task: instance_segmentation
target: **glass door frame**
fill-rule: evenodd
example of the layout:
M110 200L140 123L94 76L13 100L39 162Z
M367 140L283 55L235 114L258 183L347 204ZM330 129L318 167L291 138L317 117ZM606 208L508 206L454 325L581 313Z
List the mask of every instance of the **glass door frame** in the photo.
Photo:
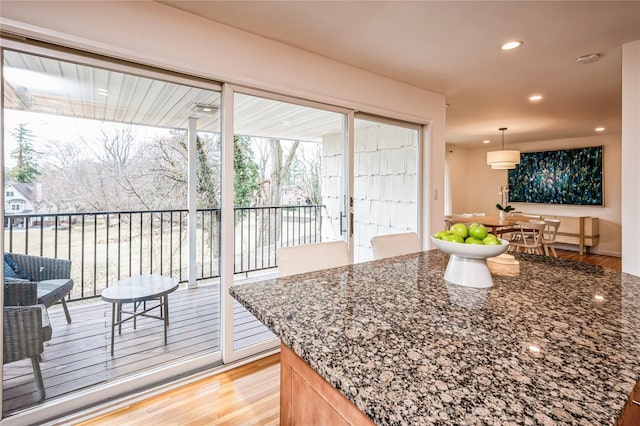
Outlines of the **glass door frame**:
M345 177L352 155L348 154L347 146L351 146L352 132L351 133L353 110L330 105L231 84L227 83L222 86L221 130L222 134L222 208L221 254L222 262L221 266L222 300L222 359L225 364L254 356L260 353L268 354L279 352L280 339L274 338L241 348L235 349L233 342L233 304L234 300L229 293L229 289L234 283L234 204L233 179L234 97L236 93L313 108L344 114L346 121L343 126L343 150L345 157L343 164L343 188L348 191L349 185ZM351 251L351 230L348 226L346 241ZM343 193L344 204L349 197L349 193Z
M425 244L423 236L424 225L423 221L425 213L424 210L424 180L425 172L424 170L426 162L424 156L426 142L425 137L428 132L427 124L422 124L390 118L362 112L355 112L354 126L355 124L355 119L405 128L417 131L416 171L417 189L416 199L417 209L417 216L416 233L423 248ZM351 141L351 154L354 155L355 145L355 141ZM350 171L352 181L355 169L352 167ZM354 190L354 186L350 186L350 191Z

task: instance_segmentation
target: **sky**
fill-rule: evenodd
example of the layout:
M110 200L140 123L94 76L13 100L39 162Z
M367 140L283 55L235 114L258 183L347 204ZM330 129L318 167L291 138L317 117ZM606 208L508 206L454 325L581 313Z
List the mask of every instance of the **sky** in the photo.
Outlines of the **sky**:
M48 142L54 140L81 144L83 136L87 141L96 140L101 134L101 127L109 133L117 126L122 126L122 124L92 120L21 111L5 109L3 118L4 124L4 154L5 167L11 168L15 165L15 161L10 154L17 146L16 138L12 133L18 128L19 124L24 123L32 133L34 148L38 151L42 151ZM136 140L144 141L159 135L167 135L170 130L141 126L132 126L135 130Z
M16 137L12 134L21 123L25 123L32 134L34 148L38 151L44 151L48 141L58 141L82 144L82 138L88 141L97 140L101 135L101 128L109 133L117 127L128 126L121 123L106 122L95 120L83 119L23 111L4 109L4 154L5 168L11 168L15 166L16 161L11 157L10 153L17 148ZM169 135L169 129L133 125L137 141L142 143L156 137ZM313 158L318 145L314 143L302 143L298 149L305 152L306 158ZM261 151L257 146L265 144L268 138L256 138L254 149L255 160L259 162ZM292 141L284 141L284 146L290 146Z

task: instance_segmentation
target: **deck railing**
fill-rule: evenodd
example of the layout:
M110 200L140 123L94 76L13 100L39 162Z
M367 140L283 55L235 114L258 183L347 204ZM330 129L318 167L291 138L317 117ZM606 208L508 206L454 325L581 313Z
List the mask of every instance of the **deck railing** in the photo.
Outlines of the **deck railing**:
M72 274L75 284L69 301L96 297L111 283L124 277L152 273L175 277L184 283L188 278L187 210L155 210L151 211L125 211L14 215L4 216L5 251L72 260ZM296 206L235 208L234 273L239 274L277 267L277 247L321 241L322 229L321 205ZM220 277L220 209L198 209L196 215L196 275L198 280Z

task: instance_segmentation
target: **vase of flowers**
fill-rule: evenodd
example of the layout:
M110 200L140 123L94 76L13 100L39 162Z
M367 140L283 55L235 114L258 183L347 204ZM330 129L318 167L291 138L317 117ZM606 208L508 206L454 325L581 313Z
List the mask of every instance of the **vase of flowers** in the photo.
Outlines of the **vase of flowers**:
M509 191L508 186L501 186L499 194L501 198L501 203L496 204L496 207L499 211L499 215L501 219L507 218L511 211L515 210L515 208L509 205L508 206L508 202L509 196L508 197Z
M497 206L496 207L499 211L499 215L501 219L503 219L508 217L510 212L516 209L509 205L507 205L504 207L499 203L495 205Z

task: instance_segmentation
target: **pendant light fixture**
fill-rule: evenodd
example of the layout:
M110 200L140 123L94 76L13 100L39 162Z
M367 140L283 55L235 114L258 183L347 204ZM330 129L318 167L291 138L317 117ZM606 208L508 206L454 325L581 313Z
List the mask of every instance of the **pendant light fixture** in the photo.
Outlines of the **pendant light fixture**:
M504 150L504 132L508 129L503 127L498 130L502 132L502 150L498 151L491 151L487 153L487 164L491 166L493 170L494 169L513 169L517 166L515 165L520 163L520 151L516 150Z

